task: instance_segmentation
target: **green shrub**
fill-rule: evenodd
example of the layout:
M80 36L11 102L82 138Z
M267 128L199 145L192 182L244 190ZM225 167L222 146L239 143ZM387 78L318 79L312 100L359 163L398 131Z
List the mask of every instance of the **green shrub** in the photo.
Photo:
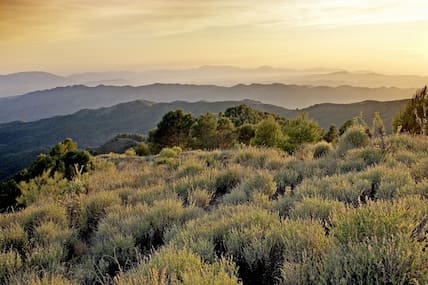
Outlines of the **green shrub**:
M9 251L0 251L0 282L3 284L8 284L9 282L8 280L22 268L23 264L22 260L19 254L16 252L12 250L7 250Z
M35 178L27 182L20 182L19 187L21 191L21 195L17 199L18 203L22 204L27 206L36 202L41 199L45 200L52 199L50 198L56 199L62 195L67 187L67 179L63 178L61 174L57 173L52 177L48 172L44 172L42 175Z
M314 197L312 198L304 198L301 202L296 202L293 208L290 213L290 217L297 219L318 219L326 223L330 223L333 216L338 215L342 215L345 211L346 208L344 203L338 201L332 200L327 200Z
M150 150L149 146L145 143L144 142L140 142L134 147L136 155L141 156L145 156L150 155Z
M180 284L184 285L203 284L224 285L241 284L236 276L236 267L231 263L224 260L217 261L210 264L206 263L197 255L188 250L178 250L174 248L168 247L157 252L149 259L143 262L137 267L129 272L118 277L117 282L118 285L131 284Z
M28 235L24 230L22 226L17 223L12 223L6 227L0 229L0 251L4 251L6 250L13 249L17 251L22 254L28 246Z
M272 207L272 211L276 212L282 217L289 217L290 212L293 208L295 203L296 197L293 195L286 195L288 194L280 196L277 200L273 200Z
M189 193L188 202L188 204L196 206L202 208L208 208L212 200L212 193L206 190L198 189L195 190Z
M322 269L314 275L312 275L314 283L320 283L324 280L328 280L333 284L340 284L344 279L351 284L422 284L428 283L428 268L426 265L428 261L428 257L423 248L423 244L409 240L408 237L403 237L399 235L386 238L371 238L358 243L354 243L346 244L338 248L332 248L318 267Z
M403 234L410 237L415 229L415 225L421 225L425 218L428 210L428 206L426 202L421 200L417 197L413 197L390 202L386 201L370 202L366 205L355 209L348 209L346 213L333 221L334 226L332 234L341 244L346 244L349 242L360 242L370 238L388 238L395 235Z
M411 176L408 170L404 168L397 168L391 169L384 166L380 166L373 168L369 169L366 171L359 174L359 177L370 182L371 187L369 192L364 193L364 195L371 199L391 199L404 195L408 185L412 185L414 184Z
M415 164L413 165L411 171L412 177L418 182L423 180L424 179L428 179L428 158L426 158Z
M380 148L372 147L368 146L363 148L357 149L353 149L348 152L345 159L351 161L355 161L362 160L367 168L368 165L369 166L374 166L380 163L381 163L384 158L384 154Z
M65 227L67 225L60 225L49 221L38 226L34 228L33 234L34 236L34 241L38 244L42 246L46 246L53 243L57 242L62 243L70 238L72 233L69 229Z
M123 153L127 156L135 156L137 155L135 150L134 148L130 148L128 149Z
M324 142L318 142L314 147L313 153L313 157L316 159L318 159L325 156L330 153L333 149L332 145L330 143Z
M31 235L32 235L35 228L43 223L52 222L56 224L63 225L67 225L67 218L65 209L57 205L53 204L48 204L41 206L32 206L25 209L23 213L22 225L25 231Z
M178 171L177 177L195 176L196 175L200 173L204 170L204 166L200 161L196 160L189 160L184 162L179 166Z
M65 277L60 274L56 273L42 272L43 273L26 272L23 274L18 276L12 280L11 285L19 285L23 284L36 285L70 285L74 284L74 283L70 281Z
M369 138L365 131L366 130L362 127L351 127L342 135L339 141L338 148L339 153L345 153L350 149L366 147L370 143Z
M120 204L120 199L115 193L109 192L99 192L95 194L88 197L87 198L82 206L82 214L80 220L80 234L83 239L88 240L94 231L97 229L99 221L105 216L108 208L109 207Z
M305 170L305 165L303 162L295 161L290 161L284 169L279 170L274 176L274 180L278 188L278 192L285 193L286 187L290 187L292 191L301 183L303 179L306 175Z
M302 184L300 184L296 190L296 196L300 198L307 197L319 197L325 199L335 200L349 204L358 205L362 196L363 196L370 191L371 187L370 181L359 178L352 174L345 175L336 175L329 177L319 178L315 178L304 180Z
M274 195L276 191L276 185L272 177L269 173L265 172L258 172L260 173L256 173L247 179L238 186L245 191L249 195L256 192L264 194L270 197Z
M55 242L57 243L51 243L48 245L34 247L29 253L26 258L27 259L26 263L34 270L43 270L49 272L55 272L63 269L62 265L63 267L62 261L64 257L64 245L61 243Z
M178 156L182 151L183 150L179 147L175 147L171 148L167 147L168 148L163 148L159 154L160 157L163 158L174 158Z
M242 169L238 168L234 167L236 168L229 168L218 175L216 177L214 183L214 197L215 199L229 192L235 187L239 184L244 176Z
M410 151L406 150L400 150L393 153L393 157L399 162L409 167L416 164L417 163L419 159L416 154Z

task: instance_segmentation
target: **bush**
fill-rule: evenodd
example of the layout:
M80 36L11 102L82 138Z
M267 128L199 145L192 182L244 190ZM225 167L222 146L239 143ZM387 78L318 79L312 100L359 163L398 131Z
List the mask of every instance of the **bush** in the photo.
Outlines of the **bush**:
M134 147L136 155L141 156L145 156L150 155L150 150L149 146L145 143L144 142L140 142Z
M24 210L23 215L22 221L22 225L25 231L32 237L35 228L45 223L52 222L59 225L67 225L67 218L65 209L57 205L53 204L48 204L44 206L29 207Z
M236 269L233 264L225 260L216 261L211 264L206 263L197 255L186 249L180 250L169 247L159 251L149 259L143 262L137 267L131 271L117 278L117 285L132 284L181 284L185 285L202 284L224 285L240 284L236 275Z
M136 156L136 152L134 148L128 148L130 149L126 150L124 154L127 156Z
M370 181L359 178L352 174L345 175L336 175L329 177L308 179L298 186L296 190L296 196L301 199L304 197L319 197L324 199L335 200L349 204L358 205L363 196L370 191L371 187Z
M412 176L415 180L415 181L419 182L425 179L428 179L428 158L425 158L416 164L412 166L411 172Z
M342 135L339 141L338 149L339 153L346 153L348 150L356 148L361 148L369 145L369 138L364 128L360 127L351 127Z
M31 250L32 251L28 254L26 263L34 270L38 270L42 271L51 272L59 271L64 269L63 266L62 261L64 257L64 245L60 243L53 243L43 246L37 246Z
M80 220L80 233L81 237L85 240L89 240L89 239L93 232L97 229L99 221L105 216L109 207L120 204L120 199L115 193L107 192L99 192L87 198L82 206L82 214Z
M333 149L332 145L330 143L324 142L319 142L314 146L313 157L316 159L318 159L325 156L330 153Z
M18 203L27 206L36 202L41 199L46 200L53 199L57 199L61 197L65 192L68 185L68 181L61 176L63 175L56 173L51 177L48 172L44 172L41 176L34 178L27 182L20 182L19 187L21 191L21 195L17 199Z
M200 173L204 170L204 166L200 161L196 160L190 160L183 162L179 167L177 176L180 177L190 176L194 176Z
M229 204L235 204L250 200L254 198L253 196L258 194L266 196L268 198L272 197L275 193L277 188L275 183L272 178L269 174L264 172L260 172L252 176L245 180L228 194L225 195L223 201Z
M348 152L345 159L351 161L363 161L366 167L369 166L374 166L381 163L384 158L384 154L381 149L374 147L369 147L371 146L367 147L366 147L358 149L353 149Z
M22 268L23 264L22 260L20 256L17 252L10 250L6 251L1 251L0 254L0 282L4 284L8 284L9 282L8 281L10 277L12 277Z
M408 185L414 184L409 172L407 169L399 168L390 169L383 166L379 166L368 170L359 174L359 176L361 179L369 181L371 185L369 192L364 193L364 195L371 199L391 199L404 195Z
M239 168L230 168L216 176L214 183L214 197L215 199L229 192L240 183L243 176L242 170Z
M295 203L294 207L291 211L290 216L295 219L318 219L325 223L329 224L333 216L338 215L342 215L345 211L346 207L344 203L338 201L332 200L327 200L314 197L312 198L305 198L301 201Z
M22 226L17 223L12 223L6 227L0 229L0 251L4 251L6 250L13 249L17 251L22 254L24 253L28 245L28 237Z
M398 235L385 238L371 238L358 243L352 243L336 248L332 248L319 266L322 271L312 276L312 281L316 283L320 283L324 280L328 280L333 284L339 284L344 280L352 284L425 284L428 280L428 270L426 266L428 259L427 254L424 252L422 243L411 241L406 237Z
M206 190L197 189L191 192L190 193L188 199L188 204L203 208L208 208L212 199L212 193Z
M172 148L168 147L163 148L159 154L160 157L165 158L174 158L178 156L182 151L180 147L177 146Z

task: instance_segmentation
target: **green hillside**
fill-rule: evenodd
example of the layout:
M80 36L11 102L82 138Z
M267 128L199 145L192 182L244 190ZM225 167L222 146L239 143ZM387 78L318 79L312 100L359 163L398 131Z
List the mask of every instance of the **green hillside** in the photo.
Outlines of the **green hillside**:
M222 284L428 284L427 232L428 228L428 141L426 137L398 135L385 137L385 146L376 138L369 139L363 130L354 128L345 133L335 147L325 144L307 145L292 156L273 148L238 147L228 150L182 152L168 148L156 156L141 157L120 155L105 155L94 158L92 170L67 181L57 175L52 177L42 176L21 185L22 196L17 199L25 206L22 210L0 215L0 284L183 284L187 285Z

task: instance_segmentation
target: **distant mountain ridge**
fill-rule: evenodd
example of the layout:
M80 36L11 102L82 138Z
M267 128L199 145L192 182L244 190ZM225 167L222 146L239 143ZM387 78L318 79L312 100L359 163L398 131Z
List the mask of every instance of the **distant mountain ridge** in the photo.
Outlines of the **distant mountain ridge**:
M0 75L0 98L3 97L20 95L35 91L74 85L84 85L93 87L101 84L108 85L123 86L128 85L135 86L148 85L156 83L172 83L206 85L233 86L239 84L250 84L254 83L265 84L270 84L274 83L336 87L344 85L375 88L386 87L409 88L419 88L428 83L428 77L415 75L388 75L365 71L351 72L339 69L316 68L299 70L286 68L276 68L268 66L262 66L255 68L243 68L232 66L212 66L208 65L196 68L180 69L169 69L149 70L137 72L123 71L88 72L62 76L50 73L34 71Z
M173 102L179 100L191 102L206 101L238 101L246 99L254 100L291 109L301 108L326 102L337 103L350 103L376 99L380 101L387 101L410 98L416 89L380 88L368 88L344 86L339 87L286 85L282 84L253 84L249 85L241 84L231 87L226 87L210 85L160 84L153 84L138 87L126 86L105 86L89 87L82 85L55 88L50 90L38 91L19 96L0 98L0 123L15 121L32 121L55 116L71 114L82 109L93 109L112 106L121 103L137 100L146 100L154 102Z
M317 120L322 127L327 128L331 123L339 126L345 121L362 113L370 124L374 112L379 111L389 132L392 119L406 104L407 100L385 102L369 101L351 104L321 104L300 110L292 110L251 100L235 101L206 102L202 101L194 102L177 101L168 103L157 103L139 100L120 104L110 107L91 110L87 109L79 111L71 115L59 116L32 122L15 122L0 124L0 179L4 178L27 166L40 152L46 151L52 146L63 139L71 137L83 148L96 147L106 142L118 134L125 133L136 133L147 134L149 130L155 127L165 113L172 110L181 109L196 115L206 112L224 112L227 108L244 104L261 111L272 113L289 118L294 117L304 112L309 114L313 119Z

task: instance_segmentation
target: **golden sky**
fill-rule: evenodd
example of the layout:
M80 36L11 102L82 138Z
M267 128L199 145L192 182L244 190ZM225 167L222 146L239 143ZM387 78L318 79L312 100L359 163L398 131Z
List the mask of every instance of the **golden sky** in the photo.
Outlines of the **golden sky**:
M269 64L276 67L299 68L325 67L407 74L428 74L428 0L327 0L323 1L305 0L98 0L0 0L0 74L28 70L42 70L66 74L76 72L110 70L137 70L156 67L177 68L211 64L250 67Z

